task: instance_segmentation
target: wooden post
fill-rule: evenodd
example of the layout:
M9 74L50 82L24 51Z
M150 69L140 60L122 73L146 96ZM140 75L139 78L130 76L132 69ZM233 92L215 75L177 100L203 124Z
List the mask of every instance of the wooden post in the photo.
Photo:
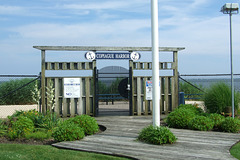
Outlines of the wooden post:
M169 108L169 81L168 77L165 77L164 89L164 93L165 107L164 108L165 114L168 114Z
M86 98L86 114L89 115L90 115L91 106L90 105L90 78L85 78L85 84Z
M41 96L42 112L44 114L46 114L46 99L45 101L46 96L45 93L46 95L45 83L46 85L45 80L45 50L41 50Z
M70 117L74 117L75 115L75 100L76 99L72 98L70 100Z
M83 113L83 101L82 103L83 91L82 93L83 87L82 78L80 78L80 85L81 83L80 88L80 93L81 91L80 96L79 100L78 98L77 111L78 115L82 115Z
M144 88L144 95L143 100L144 98L145 108L144 115L148 115L148 109L149 105L147 104L149 104L147 99L146 101L146 83L147 79L148 78L144 77L144 86L143 84ZM144 63L144 68L146 64L147 63Z
M59 106L60 108L59 103L59 78L55 78L54 81L55 79L55 105L54 112L55 112L57 117L59 117L59 112L60 114L59 110Z
M142 107L141 92L141 84L142 86L141 82L141 78L139 77L137 77L137 115L140 116L142 111L141 107Z
M179 93L178 88L178 53L179 52L175 51L173 53L173 61L175 65L174 64L172 83L172 111L176 108L178 107L178 98L179 100L178 91Z

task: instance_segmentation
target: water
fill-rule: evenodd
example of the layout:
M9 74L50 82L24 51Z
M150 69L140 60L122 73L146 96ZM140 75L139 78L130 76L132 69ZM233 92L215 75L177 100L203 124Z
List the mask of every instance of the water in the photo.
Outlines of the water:
M227 85L231 86L231 79L229 78L187 78L183 77L184 79L193 84L195 84L199 86L202 86L204 88L208 88L212 85L220 82L226 83ZM235 78L234 81L234 87L236 91L240 92L240 78ZM182 81L181 79L180 82Z

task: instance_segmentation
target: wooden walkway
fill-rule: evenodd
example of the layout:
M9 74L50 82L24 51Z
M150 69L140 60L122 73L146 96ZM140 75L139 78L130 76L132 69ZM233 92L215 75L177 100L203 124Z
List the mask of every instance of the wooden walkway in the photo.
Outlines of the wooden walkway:
M53 146L61 148L77 150L107 154L120 156L127 157L135 159L141 159L145 160L154 159L185 159L218 159L228 160L235 159L230 155L229 151L230 147L240 140L240 134L236 134L216 132L204 132L187 130L179 129L171 129L178 139L176 143L171 145L156 145L146 144L135 140L136 139L140 130L144 127L152 123L152 117L148 116L137 116L133 117L127 116L113 116L111 117L100 117L96 118L99 124L107 127L106 131L96 135L85 137L82 141L64 142L53 144Z

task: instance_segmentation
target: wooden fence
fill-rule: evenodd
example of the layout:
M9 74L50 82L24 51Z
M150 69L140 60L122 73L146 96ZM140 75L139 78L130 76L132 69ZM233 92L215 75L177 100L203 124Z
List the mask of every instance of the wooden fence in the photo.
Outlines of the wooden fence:
M179 52L174 51L173 54L173 62L160 62L159 65L159 70L172 70L174 75L170 76L161 76L159 77L161 86L160 89L161 96L160 103L160 110L161 114L167 114L175 109L178 105L178 64L177 53ZM148 100L145 99L146 94L145 90L146 86L146 80L150 80L151 76L132 76L132 93L131 97L132 101L132 111L129 112L133 115L145 115L152 114L152 101ZM135 70L152 70L152 62L136 62L130 61L130 70L131 68L133 73L134 71Z
M83 76L85 75L77 77L75 75L74 78L79 78L80 80L80 93L81 91L80 96L79 98L64 98L63 94L64 84L64 77L46 77L45 80L45 86L49 87L50 81L52 81L54 90L55 90L55 104L53 110L59 116L65 117L70 116L72 117L76 115L86 114L89 115L93 115L94 113L94 99L93 95L94 95L93 77L91 76ZM45 70L93 70L96 66L96 61L92 61L94 62L45 62ZM48 105L49 99L46 93L45 96L45 101L46 106L42 108L43 113L47 111L45 110L51 110L50 106Z

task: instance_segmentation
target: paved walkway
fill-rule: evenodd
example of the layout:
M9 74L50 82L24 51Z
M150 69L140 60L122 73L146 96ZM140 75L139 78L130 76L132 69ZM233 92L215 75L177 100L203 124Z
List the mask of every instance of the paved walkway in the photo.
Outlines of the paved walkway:
M156 145L146 144L135 140L136 139L140 130L144 127L152 123L152 117L148 116L137 116L133 117L127 116L115 116L113 117L98 117L97 120L99 124L107 127L106 131L96 135L85 137L83 140L70 142L63 142L54 144L52 145L56 147L70 149L108 154L131 157L135 159L141 159L145 160L154 159L185 159L219 159L228 160L235 159L230 155L229 150L231 146L240 140L240 134L236 134L216 132L204 132L187 130L179 129L171 129L178 139L176 143L171 145Z

